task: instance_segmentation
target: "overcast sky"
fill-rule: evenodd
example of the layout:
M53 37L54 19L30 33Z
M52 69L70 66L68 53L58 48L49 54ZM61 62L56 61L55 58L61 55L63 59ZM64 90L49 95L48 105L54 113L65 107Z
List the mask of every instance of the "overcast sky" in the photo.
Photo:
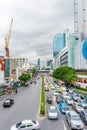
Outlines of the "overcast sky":
M73 15L74 4L74 0L1 0L0 3L0 55L5 55L5 51L4 49L5 45L5 41L4 39L8 33L10 25L11 20L13 17L13 23L11 36L9 46L10 52L10 56L13 57L25 57L29 58L29 61L35 63L39 57L40 59L44 61L52 58L53 44L53 39L57 32L58 33L63 33L65 29L67 29L68 28L70 32L72 32L74 23L73 19L74 13Z

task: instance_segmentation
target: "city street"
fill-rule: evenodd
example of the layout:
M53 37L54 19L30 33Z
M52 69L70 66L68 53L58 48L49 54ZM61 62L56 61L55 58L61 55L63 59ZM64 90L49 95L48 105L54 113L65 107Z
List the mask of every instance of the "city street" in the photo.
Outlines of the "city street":
M44 118L40 118L39 115L39 103L40 99L41 83L41 79L39 79L38 81L37 79L37 84L32 84L28 87L24 87L20 89L19 89L17 94L12 94L8 97L14 99L15 103L9 108L3 108L2 103L3 105L3 101L0 102L0 130L10 130L10 128L12 125L25 119L35 119L39 121L41 128L41 130L59 130L57 129L62 130L69 130L69 127L67 122L66 119L65 115L61 114L59 110L58 109L59 119L57 120L49 120L47 116ZM49 105L47 102L46 105L47 109L49 106ZM53 99L54 100L53 104L55 104L55 100ZM46 96L48 93L50 92L46 92Z
M37 119L38 110L39 106L40 93L40 89L41 83L39 80L37 84L33 84L28 87L24 87L17 91L19 92L16 94L14 94L10 95L10 98L14 99L14 103L15 102L10 108L3 108L2 103L3 105L3 101L0 102L0 118L1 116L0 121L0 130L10 130L10 127L14 124L25 119Z

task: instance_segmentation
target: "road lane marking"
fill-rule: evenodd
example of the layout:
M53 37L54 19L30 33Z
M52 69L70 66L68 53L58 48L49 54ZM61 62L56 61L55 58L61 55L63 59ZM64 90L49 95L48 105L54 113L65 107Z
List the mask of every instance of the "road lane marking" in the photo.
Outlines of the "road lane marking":
M67 130L67 128L63 120L62 121L64 128L64 130Z

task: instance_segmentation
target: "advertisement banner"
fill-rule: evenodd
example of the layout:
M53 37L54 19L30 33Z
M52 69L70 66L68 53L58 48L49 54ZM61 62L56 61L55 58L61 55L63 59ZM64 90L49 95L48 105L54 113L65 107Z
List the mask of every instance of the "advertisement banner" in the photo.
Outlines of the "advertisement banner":
M5 59L5 77L10 77L10 60L9 59Z
M3 84L4 84L4 76L5 64L5 60L3 56L0 56L0 85Z

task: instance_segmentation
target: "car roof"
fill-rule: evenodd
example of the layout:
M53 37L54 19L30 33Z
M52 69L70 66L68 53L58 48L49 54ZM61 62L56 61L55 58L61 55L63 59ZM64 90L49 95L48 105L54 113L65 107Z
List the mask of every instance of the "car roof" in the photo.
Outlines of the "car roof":
M86 115L87 114L87 110L83 110L82 113L83 111Z
M30 120L23 120L22 122L23 124L32 123L32 120L28 119Z
M55 106L50 106L50 109L55 109L57 107Z
M72 111L67 112L71 114L69 115L78 115L76 112L72 110Z
M67 103L66 102L62 102L61 101L62 105L67 105Z

